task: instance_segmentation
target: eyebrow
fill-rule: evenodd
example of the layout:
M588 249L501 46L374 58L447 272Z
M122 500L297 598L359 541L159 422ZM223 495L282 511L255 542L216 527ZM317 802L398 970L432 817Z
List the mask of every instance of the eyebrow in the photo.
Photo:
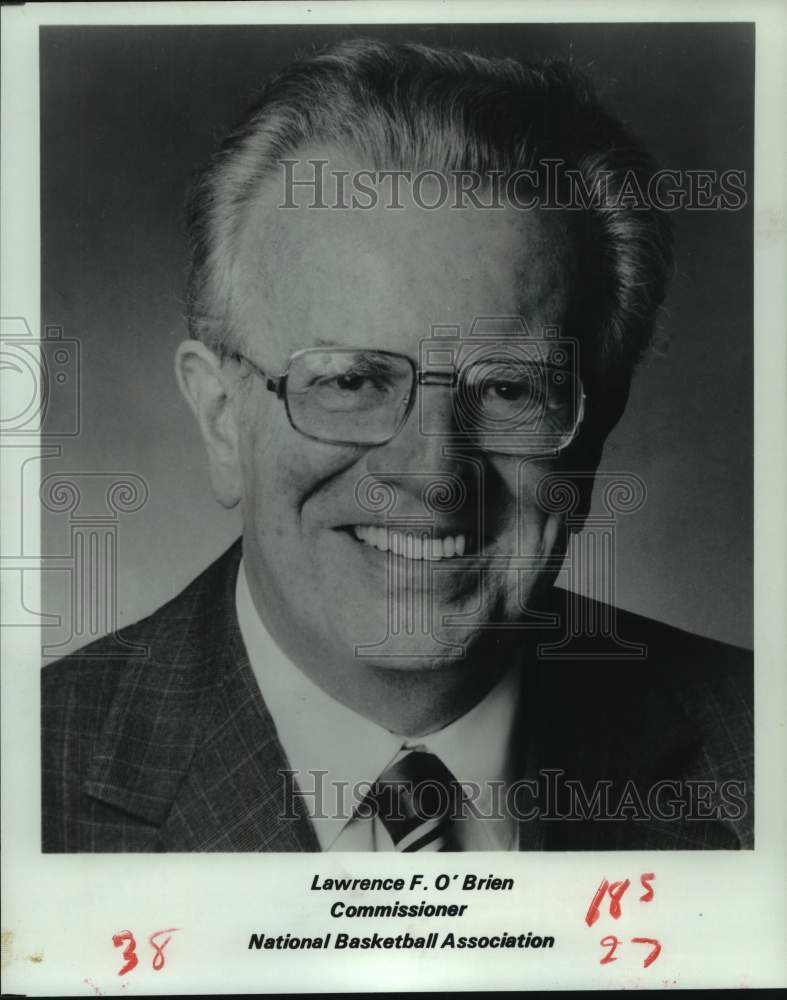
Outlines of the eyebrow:
M320 339L311 346L298 353L302 353L318 356L321 351L334 351L341 355L350 356L352 360L352 369L357 371L363 368L368 371L390 371L395 367L395 363L389 352L383 348L348 346ZM407 358L407 355L395 355L399 357Z
M394 365L393 360L372 350L367 351L358 351L353 358L352 370L360 374L389 373L394 370Z

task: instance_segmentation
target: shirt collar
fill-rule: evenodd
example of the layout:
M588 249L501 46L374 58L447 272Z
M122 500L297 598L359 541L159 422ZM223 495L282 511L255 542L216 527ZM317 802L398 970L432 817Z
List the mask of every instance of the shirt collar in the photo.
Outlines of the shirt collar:
M236 606L241 633L258 685L276 726L278 738L294 771L322 849L327 850L340 833L370 786L401 750L419 746L437 755L459 781L486 784L490 779L502 781L510 778L513 755L511 741L521 682L521 668L515 663L488 694L467 713L437 732L414 739L390 732L330 697L289 660L273 640L255 608L241 560L236 587Z

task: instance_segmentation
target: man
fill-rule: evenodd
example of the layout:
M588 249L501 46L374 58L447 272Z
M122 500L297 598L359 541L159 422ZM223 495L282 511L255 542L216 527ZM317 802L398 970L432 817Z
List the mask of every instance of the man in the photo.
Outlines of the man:
M605 438L623 412L634 367L648 343L669 267L671 245L663 213L630 197L646 189L653 167L630 135L600 109L584 81L565 65L531 67L455 52L361 40L341 45L290 67L269 83L252 112L226 140L193 194L189 218L193 254L188 300L190 333L177 355L177 378L202 430L217 500L242 509L243 538L172 602L124 633L146 656L102 660L101 642L43 671L43 846L48 851L494 850L751 847L751 662L744 652L571 596L555 586L572 532L580 530Z

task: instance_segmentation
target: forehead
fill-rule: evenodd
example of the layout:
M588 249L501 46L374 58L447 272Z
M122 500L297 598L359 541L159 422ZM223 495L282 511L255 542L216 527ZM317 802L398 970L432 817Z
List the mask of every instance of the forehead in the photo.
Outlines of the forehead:
M406 186L401 187L400 208L390 208L389 189L377 187L378 199L373 208L311 208L312 193L300 189L295 194L296 208L280 208L280 187L271 183L259 192L243 221L234 264L232 313L245 349L270 362L284 363L292 351L319 343L386 348L417 356L420 343L435 325L456 325L467 331L476 317L521 315L535 334L543 325L565 325L576 267L571 225L565 214L540 210L523 211L512 208L453 207L451 200L430 211L422 206L428 199L439 200L424 187L422 205L416 204ZM360 170L362 166L333 158L327 170Z

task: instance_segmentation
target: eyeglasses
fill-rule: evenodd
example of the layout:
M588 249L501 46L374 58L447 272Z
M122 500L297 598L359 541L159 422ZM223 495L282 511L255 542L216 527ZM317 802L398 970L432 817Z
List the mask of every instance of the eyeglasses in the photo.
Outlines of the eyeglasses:
M348 348L308 348L294 352L282 374L272 377L242 353L230 357L249 366L284 403L291 427L306 437L327 443L373 447L387 443L399 433L414 407L417 386L442 385L453 391L453 426L449 436L481 450L504 454L523 455L561 451L574 439L584 415L585 396L580 378L564 368L525 356L521 352L498 344L473 353L464 365L440 365L438 370L422 370L406 355L386 351Z

